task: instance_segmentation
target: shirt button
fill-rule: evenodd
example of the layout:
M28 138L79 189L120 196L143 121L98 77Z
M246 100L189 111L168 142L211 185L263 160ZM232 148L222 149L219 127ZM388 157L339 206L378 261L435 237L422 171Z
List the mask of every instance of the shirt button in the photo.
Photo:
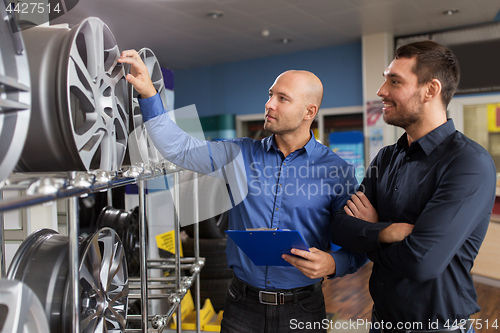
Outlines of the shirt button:
M282 187L282 184L279 184L279 187Z
M267 281L267 284L270 284L270 281Z
M282 164L286 166L286 161L285 163Z
M277 211L280 209L277 207L276 210Z
M395 186L394 191L398 191L398 188L396 187Z
M408 157L405 158L407 162L408 161L411 159Z

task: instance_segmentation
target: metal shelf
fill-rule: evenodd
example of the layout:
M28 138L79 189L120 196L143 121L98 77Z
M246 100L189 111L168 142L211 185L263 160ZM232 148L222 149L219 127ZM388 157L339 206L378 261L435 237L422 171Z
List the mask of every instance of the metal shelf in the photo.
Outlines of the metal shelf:
M182 169L169 162L164 162L152 165L139 165L127 166L116 172L97 170L90 172L28 173L14 173L5 181L5 185L0 190L0 278L6 278L3 212L24 208L61 199L69 199L68 220L69 254L69 272L72 313L72 332L80 332L78 310L79 298L78 289L79 273L78 269L79 259L78 251L79 235L78 198L94 192L104 191L129 184L137 184L139 188L139 224L140 246L140 280L129 278L133 285L131 289L139 289L141 293L129 295L133 298L141 298L142 314L128 316L127 320L141 322L141 330L127 328L126 332L162 332L175 311L179 320L177 332L181 332L180 317L181 319L180 303L193 283L197 289L195 304L197 311L197 332L200 332L199 319L200 300L199 291L199 273L204 264L204 258L199 258L199 239L198 224L194 223L195 249L195 258L180 258L180 231L178 211L174 209L175 257L168 259L147 260L146 254L147 240L145 198L145 190L144 181L163 176L173 174L175 184L179 184L179 173ZM162 315L148 316L148 299L157 299L161 297L169 300L170 308L167 314ZM147 269L174 269L176 275L165 280L158 281L159 278L148 278ZM3 200L2 194L4 190L19 190L25 193L22 197ZM172 292L165 294L148 294L148 289L171 289ZM148 282L168 282L172 283L172 287L158 286L148 285ZM179 194L174 185L174 207L179 207ZM198 204L197 191L197 181L195 181L193 202L196 208ZM180 271L184 269L188 269L193 275L181 278ZM149 320L153 329L149 329ZM134 285L139 282L138 286Z
M1 190L26 190L26 195L22 197L5 200L0 201L0 212L18 209L66 198L77 197L94 192L102 192L114 188L143 181L170 174L174 174L183 170L168 161L153 165L136 165L123 167L120 171L112 172L101 170L96 170L92 172L75 172L43 173L13 173L5 182L5 184Z

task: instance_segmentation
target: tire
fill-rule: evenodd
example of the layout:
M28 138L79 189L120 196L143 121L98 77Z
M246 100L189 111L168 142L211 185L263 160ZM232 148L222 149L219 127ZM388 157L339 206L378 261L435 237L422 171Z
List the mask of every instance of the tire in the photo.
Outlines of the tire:
M21 33L25 41L31 74L32 95L32 114L25 146L15 170L29 172L43 172L103 169L109 171L118 170L122 163L127 145L129 102L124 67L116 61L121 56L115 40L109 29L100 19L89 17L71 29L46 27L33 27Z
M194 237L194 229L193 222L198 221L200 239L221 239L226 238L225 232L228 228L229 220L229 211L232 207L230 200L228 185L221 179L214 177L204 175L200 175L189 171L183 171L180 178L181 187L179 191L181 200L180 213L183 217L183 221L189 221L189 223L184 224L183 229L190 237ZM194 209L192 202L195 193L193 193L193 183L196 178L198 179L197 189L198 203L197 209L200 214L196 216L192 213Z
M228 211L209 219L203 221L198 223L199 229L199 239L222 239L227 237L224 231L228 230L228 222L229 220L228 215ZM194 237L194 227L191 223L191 225L185 226L184 229L190 237Z
M28 130L31 112L30 75L25 46L17 25L12 15L7 14L5 6L3 4L0 8L0 14L3 22L0 26L0 80L2 93L0 95L0 135L2 143L0 149L0 189L5 180L11 173L17 164L24 146Z
M203 277L200 281L200 299L202 304L207 298L209 298L214 308L215 312L217 312L224 309L224 305L227 293L232 280L232 278L226 279L203 279Z
M227 259L225 251L226 245L226 239L200 239L200 257L205 257L205 264L200 273L200 277L203 279L225 279L232 278L233 274L233 270L228 268ZM185 257L194 257L194 239L188 238L183 243L183 252Z
M205 255L219 255L223 252L225 257L225 252L227 240L225 239L199 239L199 245L200 257L202 253ZM194 238L188 237L183 243L183 248L184 252L186 251L190 251L190 253L194 253Z

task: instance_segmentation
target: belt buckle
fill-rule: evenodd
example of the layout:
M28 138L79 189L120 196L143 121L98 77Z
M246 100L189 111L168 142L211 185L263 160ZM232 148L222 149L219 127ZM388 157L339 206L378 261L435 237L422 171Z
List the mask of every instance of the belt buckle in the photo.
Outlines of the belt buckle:
M259 291L259 301L261 304L272 305L284 304L284 293L280 292Z

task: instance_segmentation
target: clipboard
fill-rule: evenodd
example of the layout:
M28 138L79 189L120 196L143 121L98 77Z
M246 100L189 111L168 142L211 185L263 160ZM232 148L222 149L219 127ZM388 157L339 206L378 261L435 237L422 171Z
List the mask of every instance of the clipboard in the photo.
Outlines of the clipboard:
M307 244L300 233L296 230L281 229L271 230L251 229L253 230L227 230L226 233L237 245L252 261L256 266L293 266L282 258L282 254L291 254L290 250L293 248L309 251Z

